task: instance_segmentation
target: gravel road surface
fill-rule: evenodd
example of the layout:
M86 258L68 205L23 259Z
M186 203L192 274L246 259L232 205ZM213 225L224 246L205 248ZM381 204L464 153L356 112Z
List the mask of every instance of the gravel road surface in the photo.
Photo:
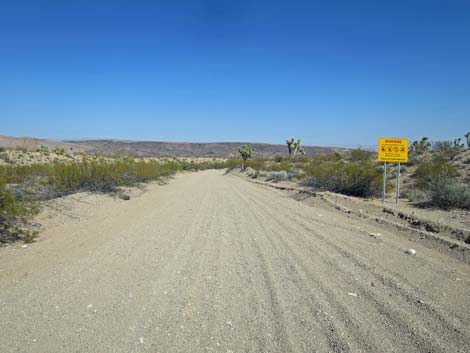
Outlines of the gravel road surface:
M217 170L180 175L164 186L153 185L142 196L96 208L91 217L46 229L38 242L23 249L21 245L0 249L0 352L280 352L470 352L470 266L434 249L413 242L412 238L329 208L313 207L293 199L279 191L250 183L241 178ZM405 254L407 248L416 248L416 255Z

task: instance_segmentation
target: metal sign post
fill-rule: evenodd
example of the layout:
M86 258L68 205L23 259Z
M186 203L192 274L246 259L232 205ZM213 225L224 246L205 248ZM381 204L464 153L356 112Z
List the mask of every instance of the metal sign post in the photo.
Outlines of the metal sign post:
M385 202L386 194L387 168L387 163L397 163L397 176L396 199L396 203L398 203L399 196L400 190L400 170L401 162L408 163L408 140L404 138L379 138L378 151L378 161L384 162L383 190L383 202Z
M396 203L398 203L400 191L400 163L399 161L397 168L397 176L396 193Z
M385 202L386 192L386 188L387 172L387 162L384 162L383 183L383 202Z

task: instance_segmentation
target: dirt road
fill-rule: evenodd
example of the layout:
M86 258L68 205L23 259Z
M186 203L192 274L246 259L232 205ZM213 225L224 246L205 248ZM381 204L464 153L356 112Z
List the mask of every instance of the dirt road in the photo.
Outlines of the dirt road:
M139 197L96 208L90 217L47 229L35 245L0 249L0 352L265 352L470 352L470 266L447 255L373 223L327 208L312 207L288 197L282 193L218 171L205 171L178 176L165 186L153 186ZM416 256L406 255L403 250L410 247L417 249ZM381 233L378 237L369 236L370 232Z

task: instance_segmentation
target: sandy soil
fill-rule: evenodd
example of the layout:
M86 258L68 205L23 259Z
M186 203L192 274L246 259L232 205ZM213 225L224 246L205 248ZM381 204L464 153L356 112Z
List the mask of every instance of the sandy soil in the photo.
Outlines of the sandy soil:
M251 183L237 176L217 171L182 174L165 186L151 185L146 192L127 201L101 196L80 196L80 206L69 208L70 216L61 215L42 218L45 228L39 242L24 248L20 245L0 249L0 352L393 352L468 352L470 345L470 266L447 252L407 235L405 230L394 229L370 219L338 210L325 202L299 202L287 193ZM405 254L407 248L415 248L416 255Z

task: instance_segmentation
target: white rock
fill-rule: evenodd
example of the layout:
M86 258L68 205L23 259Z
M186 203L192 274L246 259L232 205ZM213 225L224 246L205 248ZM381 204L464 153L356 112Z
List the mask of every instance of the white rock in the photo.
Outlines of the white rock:
M406 250L405 249L405 253L410 255L414 255L416 254L416 250L411 248L410 248Z
M348 292L349 297L350 296L357 297L358 295L357 294L352 292Z
M144 342L144 338L142 337L140 337L139 340L142 345Z

